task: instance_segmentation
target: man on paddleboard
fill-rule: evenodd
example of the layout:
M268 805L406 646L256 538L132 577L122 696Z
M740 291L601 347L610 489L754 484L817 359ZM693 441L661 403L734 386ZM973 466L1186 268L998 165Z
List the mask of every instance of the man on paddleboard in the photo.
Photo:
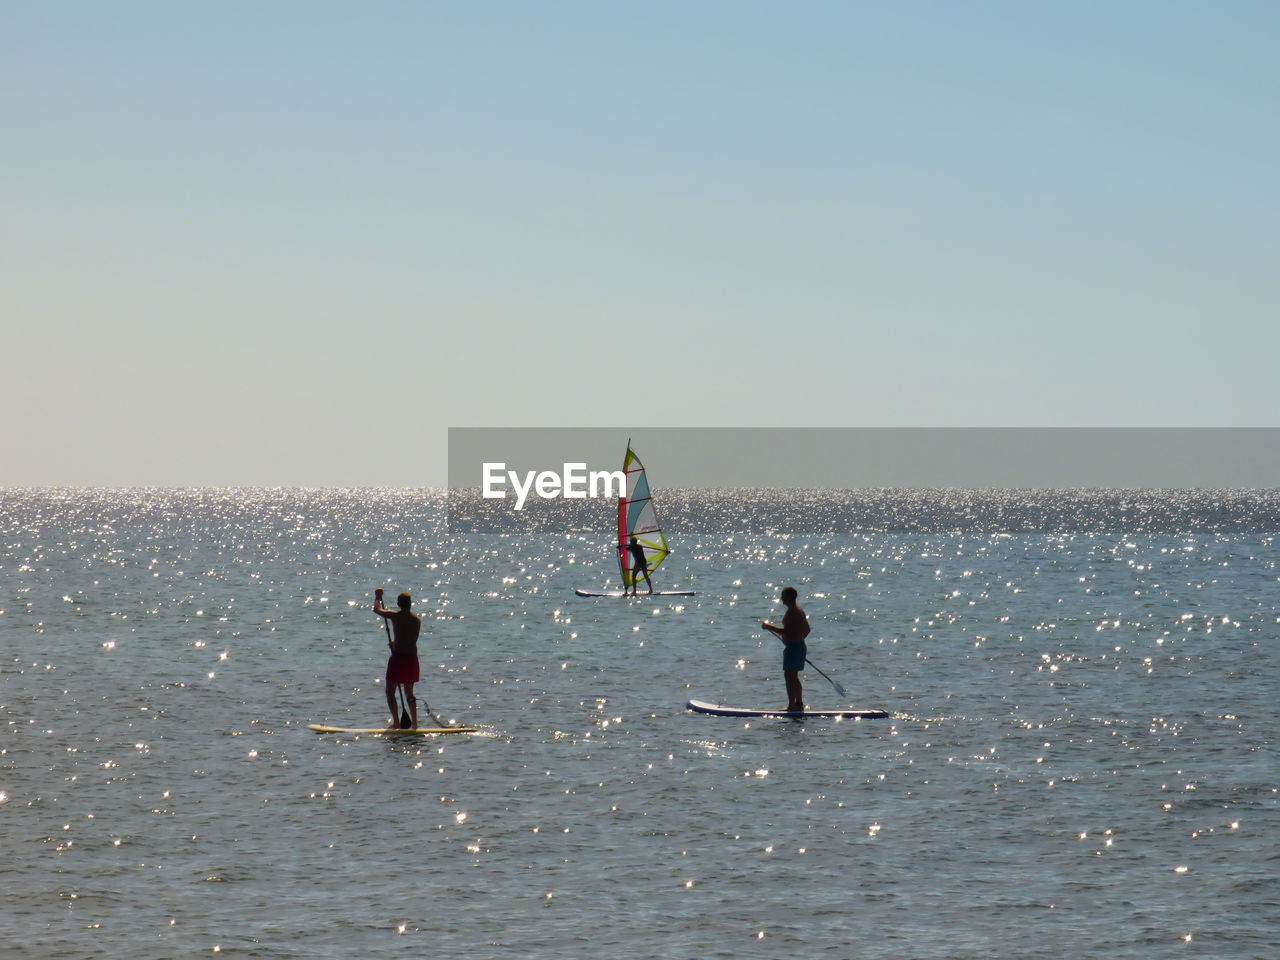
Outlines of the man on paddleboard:
M397 686L403 686L413 729L418 729L416 701L413 695L413 686L419 679L420 673L416 647L421 628L421 619L410 611L412 601L409 592L402 592L397 599L399 609L395 611L382 607L383 590L379 587L375 592L374 612L383 617L393 627L393 637L388 639L388 645L391 651L386 670L386 699L391 712L391 728L399 727L396 693Z
M807 654L806 639L810 632L807 616L797 602L798 594L794 587L784 587L779 596L787 609L780 627L763 621L761 626L781 639L784 643L783 668L788 700L787 711L803 711L804 707L801 683L799 673L804 670Z

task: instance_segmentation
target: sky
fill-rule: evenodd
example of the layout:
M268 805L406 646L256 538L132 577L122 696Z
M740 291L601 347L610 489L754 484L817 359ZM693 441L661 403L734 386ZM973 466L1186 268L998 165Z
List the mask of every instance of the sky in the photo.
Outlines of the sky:
M0 1L0 486L444 486L449 427L1276 427L1280 289L1280 63L1274 56L1280 9L1274 2L933 2L690 0L679 2L50 2Z

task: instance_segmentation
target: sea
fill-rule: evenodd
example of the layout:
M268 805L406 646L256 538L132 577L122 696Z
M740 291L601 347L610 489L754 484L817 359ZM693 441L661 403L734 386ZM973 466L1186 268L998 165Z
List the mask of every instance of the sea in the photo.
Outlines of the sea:
M619 585L607 503L569 522L514 518L503 528L454 523L445 491L373 489L4 489L0 507L0 956L30 958L650 957L655 958L1271 958L1280 955L1280 658L1280 493L1273 491L654 491L672 552L653 577L658 588L696 590L691 597L581 598L574 591ZM385 726L386 633L371 609L375 588L410 593L421 616L422 710L479 733L419 739L314 734L308 725ZM733 719L687 712L690 698L748 707L782 707L781 645L759 623L781 615L778 591L794 585L813 628L805 690L810 707L884 708L888 720Z

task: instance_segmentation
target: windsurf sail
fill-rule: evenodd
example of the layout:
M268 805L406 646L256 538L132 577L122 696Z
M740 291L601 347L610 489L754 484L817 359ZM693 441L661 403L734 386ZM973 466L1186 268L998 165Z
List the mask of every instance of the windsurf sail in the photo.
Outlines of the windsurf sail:
M644 466L628 442L623 468L626 478L625 495L619 498L618 513L618 557L623 585L628 588L634 586L638 565L631 546L633 536L643 550L646 566L651 576L668 555L669 549L655 513Z

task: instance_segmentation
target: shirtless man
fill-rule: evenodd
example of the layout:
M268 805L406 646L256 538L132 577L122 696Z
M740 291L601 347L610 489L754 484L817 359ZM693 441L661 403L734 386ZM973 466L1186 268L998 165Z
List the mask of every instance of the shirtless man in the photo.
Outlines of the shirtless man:
M797 604L798 594L793 587L784 587L779 596L787 609L780 627L763 621L761 626L781 639L785 646L783 656L783 669L788 699L787 712L804 712L802 689L799 673L804 670L807 654L805 641L811 630L804 610Z
M639 543L635 535L631 535L627 551L631 554L632 586L634 592L638 597L638 580L642 575L648 586L648 591L651 595L654 592L648 569L647 561L643 545ZM624 584L624 596L627 591Z
M388 645L391 651L386 670L386 699L391 712L391 729L400 727L395 692L397 686L404 687L413 730L418 728L416 701L413 695L413 684L419 681L420 673L417 652L417 642L421 628L421 619L410 611L412 601L409 592L400 593L397 601L399 609L394 611L383 607L383 591L380 587L375 592L374 612L383 617L393 627L393 638L389 638Z

